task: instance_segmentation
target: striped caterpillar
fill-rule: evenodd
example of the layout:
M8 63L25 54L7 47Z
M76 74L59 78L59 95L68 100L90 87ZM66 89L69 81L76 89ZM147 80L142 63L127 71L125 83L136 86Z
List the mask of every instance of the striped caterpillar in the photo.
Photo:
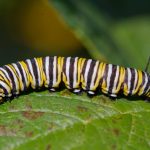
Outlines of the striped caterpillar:
M98 91L100 91L105 94L113 98L117 97L120 93L126 96L140 96L144 97L149 100L150 96L150 75L146 72L138 70L131 68L127 68L116 65L110 64L106 64L106 63L90 59L81 58L77 57L58 57L56 56L52 57L46 56L48 57L44 57L29 59L15 63L10 64L0 67L0 99L3 103L3 99L19 95L21 92L25 91L30 88L35 89L40 89L44 87L51 91L55 91L59 87L60 83L64 83L67 89L71 90L75 93L80 93L82 90L87 92L88 94L93 95Z

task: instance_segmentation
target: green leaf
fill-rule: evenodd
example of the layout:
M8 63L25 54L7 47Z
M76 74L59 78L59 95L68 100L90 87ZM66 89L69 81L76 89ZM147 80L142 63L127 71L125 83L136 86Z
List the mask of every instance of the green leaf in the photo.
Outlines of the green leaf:
M113 38L120 50L119 53L120 56L124 56L125 61L126 60L125 64L129 66L138 68L142 70L144 70L145 69L148 58L150 55L150 19L147 17L141 18L143 17L133 17L135 18L131 18L124 21L121 21L113 25L111 29L112 36Z
M119 99L114 101L102 95L91 98L87 97L85 93L81 96L70 93L67 89L62 91L54 93L42 92L32 93L28 95L21 96L17 99L13 99L11 103L7 102L1 105L0 106L0 150L31 150L35 149L56 150L60 149L63 150L79 150L89 150L93 149L96 150L103 149L107 150L112 149L146 149L150 149L150 119L150 104L141 100L137 101L129 101L125 99Z
M78 38L87 49L91 56L96 59L105 60L109 61L110 63L123 65L129 67L129 66L144 70L149 56L150 42L150 21L149 17L137 16L139 17L130 17L118 20L110 17L101 9L97 5L97 3L89 0L83 1L78 2L69 0L65 1L56 0L54 1L50 1L58 11L61 17L62 17Z

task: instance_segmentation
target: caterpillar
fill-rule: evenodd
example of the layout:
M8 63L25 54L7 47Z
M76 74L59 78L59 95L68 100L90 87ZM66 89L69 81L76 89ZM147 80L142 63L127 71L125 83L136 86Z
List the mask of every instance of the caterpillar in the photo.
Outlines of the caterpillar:
M105 94L113 98L117 97L120 93L125 96L140 96L144 97L149 100L150 96L150 76L147 72L138 70L133 68L123 67L117 65L109 64L95 60L76 57L60 57L56 56L52 57L46 56L48 57L43 57L28 59L24 61L20 61L16 63L9 64L2 67L0 67L0 100L3 101L3 99L12 97L13 96L18 96L22 92L26 91L30 88L35 89L47 88L51 91L55 91L60 85L62 82L67 88L75 93L80 93L82 90L87 92L88 94L93 95L98 91L100 91Z

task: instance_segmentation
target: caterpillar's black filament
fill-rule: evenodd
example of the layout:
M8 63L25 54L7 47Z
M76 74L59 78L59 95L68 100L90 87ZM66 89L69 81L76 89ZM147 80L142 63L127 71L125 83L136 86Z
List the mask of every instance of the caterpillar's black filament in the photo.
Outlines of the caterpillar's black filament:
M33 89L39 89L43 87L47 88L52 91L59 87L60 83L63 82L67 88L77 93L83 90L90 94L94 94L98 90L112 97L116 97L121 92L126 96L131 96L135 95L139 96L143 96L149 99L150 97L150 75L146 72L131 68L119 67L121 66L111 64L107 64L103 62L97 61L90 59L81 58L77 57L58 57L56 56L52 57L48 57L40 58L29 59L15 63L10 64L0 67L0 99L7 98L16 95L20 94L21 91L24 91L31 87Z

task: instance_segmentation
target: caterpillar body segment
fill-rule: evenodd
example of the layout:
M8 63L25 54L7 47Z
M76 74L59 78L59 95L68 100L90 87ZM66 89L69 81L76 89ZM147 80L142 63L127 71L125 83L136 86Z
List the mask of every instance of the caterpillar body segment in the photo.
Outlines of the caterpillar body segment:
M150 75L146 72L142 71L132 68L128 68L122 67L118 65L108 64L101 62L97 60L88 59L76 57L58 57L56 56L52 57L46 56L48 57L44 57L29 59L15 63L10 64L0 67L0 99L6 98L20 94L22 91L26 91L30 88L35 89L39 89L45 87L51 91L55 91L60 85L60 83L64 83L67 89L69 89L75 93L79 93L82 90L86 91L89 95L94 95L96 91L100 91L105 94L111 97L117 97L121 93L126 96L141 96L145 97L149 99L150 97Z

